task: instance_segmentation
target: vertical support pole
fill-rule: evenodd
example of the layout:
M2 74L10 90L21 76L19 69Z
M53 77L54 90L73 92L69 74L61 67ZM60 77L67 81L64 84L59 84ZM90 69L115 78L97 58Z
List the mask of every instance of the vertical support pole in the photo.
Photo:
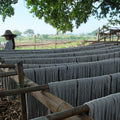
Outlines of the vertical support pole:
M56 40L56 35L55 38L55 50L56 48L56 43L57 45Z
M35 50L36 48L36 35L34 35L34 45L35 43L34 48Z
M21 88L25 87L23 86L24 82L24 80L23 67L22 62L19 62L17 65L18 72L17 70L18 74L18 76L20 87ZM21 101L22 115L22 120L27 120L27 116L26 112L27 114L26 109L26 104L25 93L23 94L21 94Z
M110 31L110 42L111 40L111 29Z
M100 37L100 27L98 28L97 37L97 41L100 42L99 35Z
M119 39L119 35L118 33L117 42Z
M103 30L104 42L106 42L106 39L104 27Z

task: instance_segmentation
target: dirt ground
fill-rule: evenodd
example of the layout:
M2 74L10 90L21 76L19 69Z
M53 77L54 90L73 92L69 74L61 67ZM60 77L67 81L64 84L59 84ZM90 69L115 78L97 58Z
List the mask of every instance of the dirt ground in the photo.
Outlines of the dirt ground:
M5 98L4 98L0 100L0 120L22 120L21 117L21 113L20 100L18 99L13 100L9 101Z

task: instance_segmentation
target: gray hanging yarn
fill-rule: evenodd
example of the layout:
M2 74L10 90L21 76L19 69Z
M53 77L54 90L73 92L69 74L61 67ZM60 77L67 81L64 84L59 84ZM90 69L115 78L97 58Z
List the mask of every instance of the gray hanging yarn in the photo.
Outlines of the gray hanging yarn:
M95 99L89 102L85 103L86 104L89 106L89 116L95 120L120 120L120 93L115 93L117 94L112 94L105 97L99 98L100 99Z
M114 73L116 74L111 74L111 93L113 93L120 92L120 73Z
M45 75L46 79L46 84L53 81L58 81L58 67L46 67L45 69L45 73L46 77Z
M43 116L48 114L48 108L47 108L32 96L33 95L27 94L27 108L28 112L27 114L29 119L36 117ZM31 80L40 85L42 85L43 82L45 85L46 81L44 77L45 77L45 68L39 68L41 69L35 68L37 69L26 69L24 70L25 76L26 76Z
M34 117L35 116L36 118L37 115L37 111L36 114L34 109L36 109L36 102L34 101L36 101L34 97L28 93L26 96L27 106L27 115L28 119L30 119ZM34 69L25 69L24 72L25 76L27 76L30 80L35 81L37 80L35 80ZM32 103L32 104L31 105L31 103Z
M64 100L73 106L76 106L77 92L77 80L69 80L69 83L68 81L64 81L60 82L49 83L50 92L59 98L62 98L60 99Z
M40 85L46 84L46 77L44 76L46 76L45 72L45 68L37 68L35 69L36 83Z

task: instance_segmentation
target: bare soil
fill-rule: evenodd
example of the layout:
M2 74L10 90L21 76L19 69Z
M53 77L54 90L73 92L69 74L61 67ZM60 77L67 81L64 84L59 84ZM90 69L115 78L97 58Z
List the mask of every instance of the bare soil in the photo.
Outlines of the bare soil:
M22 120L21 117L21 110L20 103L20 99L17 99L9 101L5 98L2 98L0 101L0 120Z

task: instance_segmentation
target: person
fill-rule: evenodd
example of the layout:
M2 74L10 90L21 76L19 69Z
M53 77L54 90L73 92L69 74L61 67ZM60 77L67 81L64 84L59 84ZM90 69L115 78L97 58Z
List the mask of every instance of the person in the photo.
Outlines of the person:
M5 46L4 50L14 50L15 48L15 40L14 39L17 35L12 33L10 30L6 30L4 34L1 36L6 38L5 39L8 41Z

